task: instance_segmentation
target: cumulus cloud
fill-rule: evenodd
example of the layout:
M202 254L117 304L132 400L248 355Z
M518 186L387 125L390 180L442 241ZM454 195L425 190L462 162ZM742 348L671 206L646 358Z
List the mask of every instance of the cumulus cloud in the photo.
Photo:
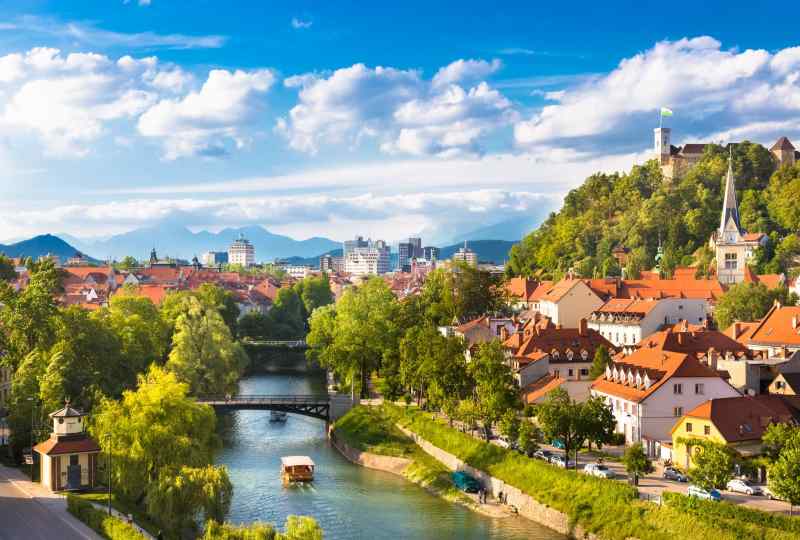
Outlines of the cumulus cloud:
M227 154L226 142L232 142L240 149L247 141L240 129L242 125L250 122L261 107L260 97L273 85L275 78L270 70L240 71L212 70L200 90L176 99L163 99L145 112L138 120L138 132L144 136L158 138L164 141L166 159L173 159L190 155L218 156Z
M480 152L480 140L497 127L513 122L516 117L511 102L484 81L472 86L467 84L485 77L500 68L500 61L459 60L440 69L431 80L425 80L418 71L383 67L370 68L362 64L336 70L329 75L305 74L288 78L285 82L286 87L300 88L298 102L289 112L288 117L280 118L275 129L287 138L291 147L304 152L315 153L321 145L343 143L355 146L365 139L376 139L383 152L446 156Z
M674 122L687 134L704 137L720 133L737 133L747 137L747 130L737 129L755 122L762 134L768 132L767 124L775 123L771 135L783 128L786 119L800 116L800 48L785 49L773 54L765 50L724 50L716 39L703 37L659 42L653 48L621 61L617 68L605 76L593 78L559 93L551 92L547 98L558 101L515 125L514 134L517 143L523 145L551 145L604 148L613 143L642 145L641 127L656 121L658 108L665 105L675 111Z
M16 53L0 57L0 128L28 130L40 136L48 152L61 155L83 155L88 152L88 144L102 135L108 122L138 115L155 102L156 94L146 79L159 71L156 59L139 60L125 59L115 62L106 56L92 53L72 53L65 56L58 49L34 48L24 54Z

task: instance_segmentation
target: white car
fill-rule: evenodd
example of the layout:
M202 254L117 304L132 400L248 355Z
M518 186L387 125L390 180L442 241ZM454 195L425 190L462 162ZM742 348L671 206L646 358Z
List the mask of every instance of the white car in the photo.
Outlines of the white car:
M609 479L615 478L616 474L610 469L606 466L602 464L596 463L591 463L584 466L584 473L597 477Z
M727 483L726 488L729 491L750 495L762 495L763 493L761 488L752 484L748 481L744 479L732 479Z
M783 499L779 497L774 493L772 491L769 487L764 487L762 490L764 495L769 499L772 500L783 500Z

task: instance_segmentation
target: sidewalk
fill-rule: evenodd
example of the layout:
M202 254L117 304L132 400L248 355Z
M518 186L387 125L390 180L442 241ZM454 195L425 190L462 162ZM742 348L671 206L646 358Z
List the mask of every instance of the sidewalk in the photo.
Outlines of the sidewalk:
M4 505L8 514L2 517L3 526L0 536L11 538L45 538L101 540L101 536L67 512L65 497L51 492L37 483L33 482L19 470L0 465L0 498L7 499Z

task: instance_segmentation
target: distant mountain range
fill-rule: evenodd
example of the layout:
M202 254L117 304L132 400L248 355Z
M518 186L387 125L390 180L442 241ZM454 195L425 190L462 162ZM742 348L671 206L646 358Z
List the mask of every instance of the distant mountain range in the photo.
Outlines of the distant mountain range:
M167 224L138 229L104 239L86 240L70 237L71 243L81 250L101 259L114 259L119 260L128 255L141 260L149 258L151 249L155 248L159 258L171 257L190 260L195 255L199 256L205 251L226 251L231 243L241 235L248 239L254 246L257 260L264 261L294 256L311 257L340 247L341 243L325 238L314 237L306 240L295 240L287 236L274 234L259 226L252 226L237 228L226 228L217 233L202 231L194 233L184 226Z
M327 254L342 256L341 243L325 238L316 237L305 240L295 240L286 236L274 234L259 226L225 229L217 233L202 231L193 233L184 226L163 225L140 229L102 239L86 240L66 234L54 235L48 234L6 245L0 244L0 251L11 257L39 257L49 253L60 257L63 262L79 251L89 256L92 261L100 261L110 259L120 260L129 254L140 260L146 260L149 256L151 249L155 248L160 258L171 257L189 260L195 255L199 256L206 251L226 251L232 241L243 235L254 244L257 261L271 261L277 258L299 265L318 266L320 255ZM479 261L502 263L507 259L509 250L515 242L507 240L481 239L469 239L468 247L478 253ZM440 248L440 259L449 259L464 243L460 242ZM392 251L392 266L397 264L397 251Z
M64 262L75 255L78 250L74 247L57 236L46 234L34 237L29 239L6 245L0 244L0 252L10 257L18 257L22 258L31 257L35 259L48 254L57 256ZM95 259L89 259L93 262L97 262Z

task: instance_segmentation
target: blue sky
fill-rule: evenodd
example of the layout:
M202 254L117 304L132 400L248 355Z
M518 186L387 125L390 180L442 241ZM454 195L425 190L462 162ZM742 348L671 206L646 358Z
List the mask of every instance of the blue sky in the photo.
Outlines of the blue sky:
M341 240L358 232L394 241L416 233L441 242L461 232L507 221L535 221L560 204L562 195L594 170L621 170L648 158L658 106L671 106L675 142L749 139L769 144L781 134L800 139L800 52L795 23L780 4L704 2L683 8L652 2L507 3L501 7L474 2L274 2L123 0L0 3L0 242L44 232L66 232L81 236L103 236L171 219L194 229L256 224L301 238L319 234Z

